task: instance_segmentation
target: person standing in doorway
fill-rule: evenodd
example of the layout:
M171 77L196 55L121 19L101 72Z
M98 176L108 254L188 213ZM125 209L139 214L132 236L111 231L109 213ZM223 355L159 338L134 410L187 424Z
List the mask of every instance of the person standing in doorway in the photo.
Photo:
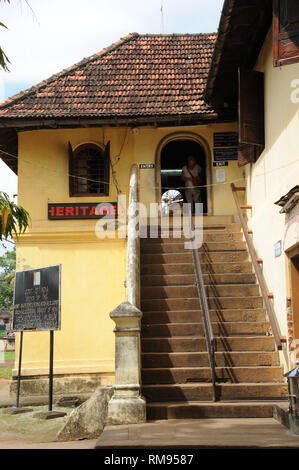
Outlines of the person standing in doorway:
M195 210L195 204L201 202L201 191L199 187L200 183L200 178L202 171L200 166L198 165L195 157L191 155L187 160L187 164L182 169L181 179L185 182L185 196L188 203L191 203L192 212L196 211Z

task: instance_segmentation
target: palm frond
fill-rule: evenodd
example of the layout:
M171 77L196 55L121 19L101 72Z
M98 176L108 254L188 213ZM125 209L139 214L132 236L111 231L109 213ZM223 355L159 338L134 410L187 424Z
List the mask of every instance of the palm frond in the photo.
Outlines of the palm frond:
M25 232L28 227L30 223L30 216L28 212L21 206L19 206L12 201L10 201L9 196L4 192L0 192L0 240L6 239L14 235L17 237L21 234Z

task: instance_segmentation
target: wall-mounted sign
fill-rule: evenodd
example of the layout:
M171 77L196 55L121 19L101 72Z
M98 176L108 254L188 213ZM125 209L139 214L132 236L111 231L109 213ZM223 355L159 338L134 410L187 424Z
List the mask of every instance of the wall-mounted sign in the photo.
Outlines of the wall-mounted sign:
M228 166L228 162L227 161L223 162L221 161L219 162L213 162L213 166L216 167L223 167Z
M214 160L217 161L227 161L238 160L238 149L236 148L227 148L223 149L214 149Z
M236 132L216 132L218 133L214 133L214 147L237 147L238 145L238 133Z
M153 164L140 164L139 167L141 169L154 169L155 167L155 165Z
M223 169L219 168L221 169L216 169L216 182L217 182L221 183L226 181L226 176L225 169Z
M107 202L103 203L67 203L69 204L61 203L48 203L48 220L74 219L99 219L103 217L114 219L117 215L117 202Z
M13 320L13 331L38 330L60 330L60 265L16 272L15 281Z

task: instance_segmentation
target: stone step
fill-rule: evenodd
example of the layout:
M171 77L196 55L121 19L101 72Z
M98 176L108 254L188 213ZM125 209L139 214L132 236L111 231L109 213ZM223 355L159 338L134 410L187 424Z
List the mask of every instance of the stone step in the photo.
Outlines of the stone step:
M231 232L224 230L208 230L204 229L203 242L233 242L244 241L244 236L241 231ZM156 238L156 234L152 234L152 238L150 232L148 232L148 238L141 238L141 245L145 244L166 243L177 243L181 241L185 236L183 231L178 233L172 231L168 235L167 233L159 234ZM186 233L186 234L188 238L188 233Z
M182 323L197 323L201 321L201 310L170 310L168 311L147 311L143 313L142 322L144 324ZM237 309L215 310L209 310L210 318L212 322L254 322L266 321L266 314L264 309L261 308L257 309Z
M190 258L188 262L184 257L184 262L177 262L162 264L157 263L153 264L150 262L150 258L147 259L148 263L142 262L141 265L141 274L156 274L160 275L167 274L194 274L194 267L193 262ZM225 274L248 273L252 274L252 264L248 261L241 262L213 262L213 266L209 263L201 263L201 266L203 274ZM166 256L172 256L171 254ZM187 255L189 256L189 252Z
M151 254L141 254L141 264L158 264L181 263L193 263L193 259L192 254L190 250L186 250L180 253L173 253ZM248 261L248 255L247 251L237 251L235 252L212 252L206 253L200 252L199 255L201 263L206 263L210 264L219 263L238 263Z
M212 384L196 383L198 384L172 384L146 385L142 386L142 393L149 402L189 401L211 400L212 394ZM217 386L219 396L223 400L236 399L253 399L258 400L271 398L276 399L285 398L287 395L287 385L283 383L243 383L235 384L225 383Z
M142 377L142 385L169 384L204 383L211 382L211 371L210 367L188 367L184 368L162 368L144 369L141 371ZM262 383L266 382L279 383L283 382L282 368L278 366L262 367L252 367L246 366L244 367L219 367L215 368L216 379L218 383Z
M179 285L175 286L141 286L141 295L143 300L150 299L175 298L192 298L198 296L198 291L195 285ZM205 290L207 297L256 297L260 295L259 286L257 285L234 285L206 285Z
M163 337L147 338L141 338L142 350L143 354L148 352L152 353L157 352L163 353L174 352L206 352L207 348L205 338L201 336L186 337L180 336L167 338ZM266 352L275 351L275 343L272 336L234 336L230 337L215 337L215 350L228 352L247 351Z
M278 403L274 401L268 401L258 402L254 401L222 402L211 403L205 402L168 402L148 403L146 408L147 420L185 419L199 419L232 418L273 418L273 405ZM282 400L277 404L282 404Z
M198 297L192 298L175 298L153 299L143 299L141 305L142 312L160 310L158 311L173 310L196 310L200 309L200 303ZM207 300L209 309L248 309L263 308L263 302L261 297L249 297L245 298L241 297L208 297Z
M195 284L195 274L181 274L173 275L145 274L141 276L141 286L166 286L189 285ZM230 285L235 284L239 285L244 284L256 284L256 278L254 274L241 273L231 274L204 274L204 283L207 285Z
M145 240L141 245L141 253L143 254L150 253L148 254L165 253L182 253L185 249L185 241L168 243L164 239L164 243L147 243ZM240 251L247 251L246 247L246 243L243 241L228 241L226 242L205 242L201 250L205 252Z
M208 367L209 363L208 352L177 352L175 353L142 353L142 368L169 367ZM246 366L279 366L279 359L278 352L252 352L248 351L228 352L215 352L215 360L216 366L221 367L225 366L229 367Z
M150 325L142 323L142 337L145 338L164 337L187 336L191 336L195 335L200 336L204 336L204 328L202 323L182 323L158 324ZM269 322L228 322L224 324L219 322L217 323L212 323L212 328L214 335L227 337L225 336L242 335L262 335L271 334Z

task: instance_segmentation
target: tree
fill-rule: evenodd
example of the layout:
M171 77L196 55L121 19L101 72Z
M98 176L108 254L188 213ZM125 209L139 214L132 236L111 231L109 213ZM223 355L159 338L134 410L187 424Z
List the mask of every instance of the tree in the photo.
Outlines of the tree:
M6 54L4 52L2 48L0 46L0 66L1 66L3 70L8 71L8 63L10 63L8 58ZM7 29L7 27L4 23L0 22L0 27L3 27ZM10 3L10 0L1 0L5 3Z
M8 66L8 65L10 62L7 56L1 47L0 48L0 67L5 71L9 71ZM33 15L34 16L35 16L33 11L29 4L28 0L25 0L25 2L31 11ZM0 0L0 4L1 2L10 4L11 2L11 0ZM0 21L0 27L7 29L7 27L4 23Z
M28 227L30 218L28 212L22 207L17 205L12 201L10 201L9 196L5 193L0 191L0 240L6 239L14 235L18 236L18 234L23 233L26 229ZM8 58L0 46L0 67L6 71L8 71L8 67L7 65L9 62ZM6 3L10 4L10 0L0 0L0 2ZM0 27L8 28L4 23L0 22ZM27 0L25 1L30 8Z
M6 239L15 235L16 237L20 234L25 232L30 222L30 217L28 212L21 206L19 206L12 201L10 201L9 196L4 192L0 192L0 240Z
M15 247L12 251L8 251L2 256L0 256L0 311L3 309L10 311L12 310L13 303L14 281L16 266L16 252Z

